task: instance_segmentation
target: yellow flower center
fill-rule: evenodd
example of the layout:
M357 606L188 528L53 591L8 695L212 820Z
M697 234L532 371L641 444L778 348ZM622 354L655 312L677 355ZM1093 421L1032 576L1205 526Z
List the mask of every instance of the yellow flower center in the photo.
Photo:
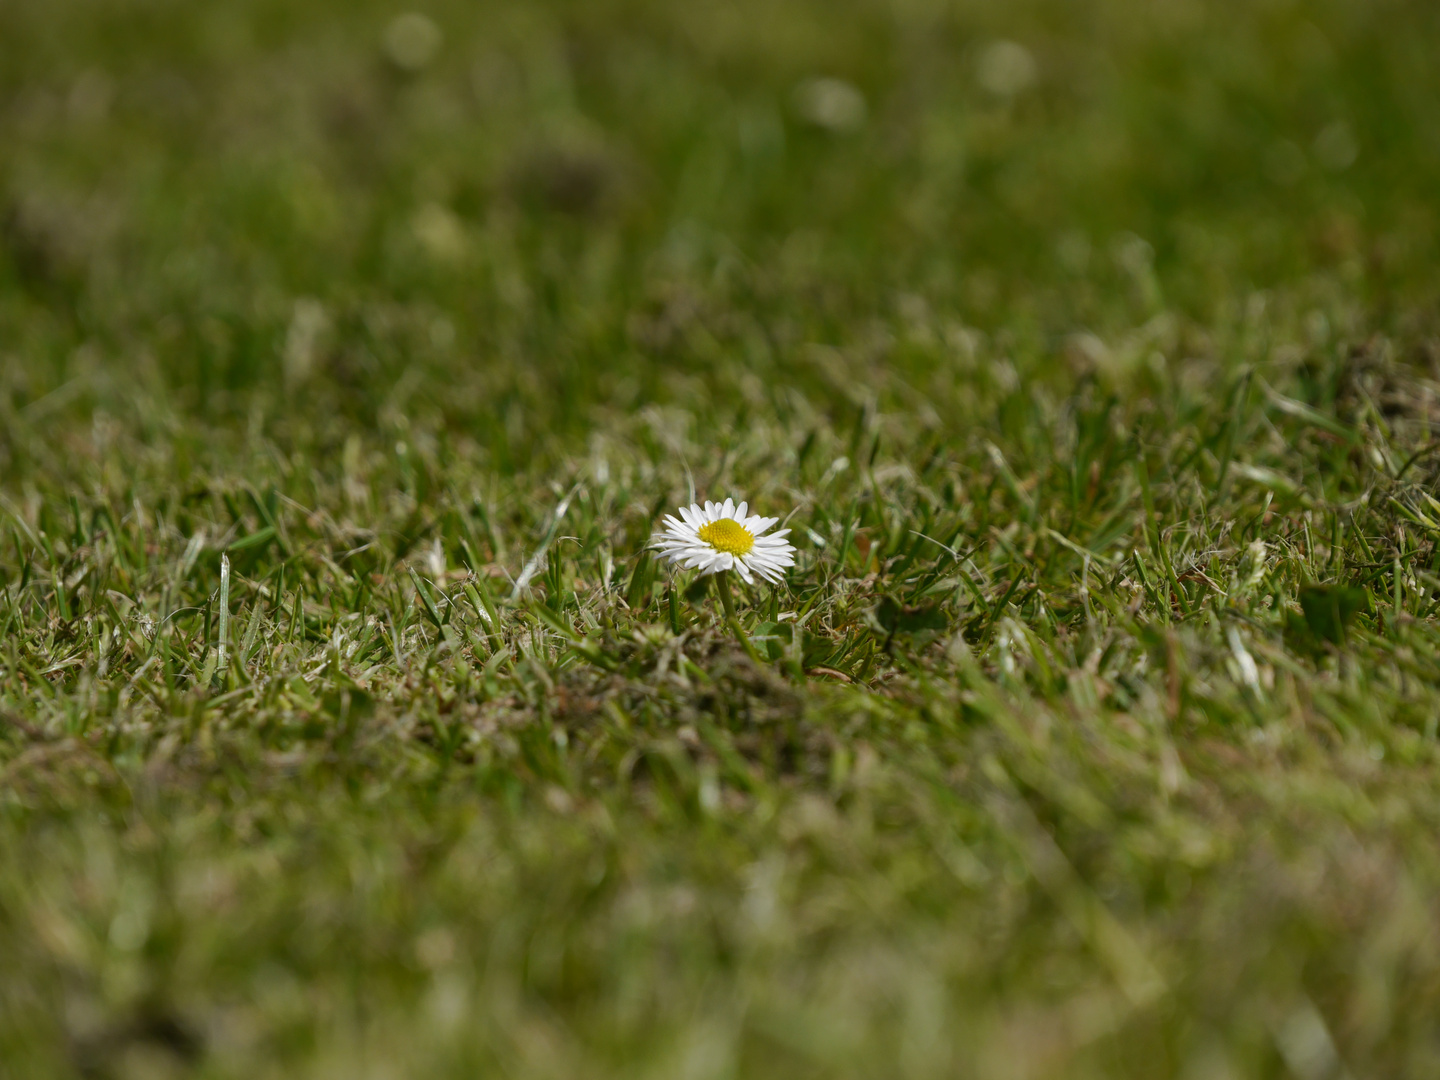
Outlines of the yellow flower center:
M755 537L751 532L739 523L731 519L722 519L702 526L697 531L698 537L716 550L736 556L744 556L754 547Z

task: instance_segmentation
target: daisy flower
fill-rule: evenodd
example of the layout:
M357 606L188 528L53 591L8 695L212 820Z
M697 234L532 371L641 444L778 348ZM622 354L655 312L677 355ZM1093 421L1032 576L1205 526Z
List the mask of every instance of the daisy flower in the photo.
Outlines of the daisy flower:
M768 532L780 519L747 515L748 505L742 501L737 505L728 497L724 503L707 502L679 508L679 518L667 514L664 519L665 530L652 538L651 547L673 563L685 569L698 569L702 575L735 570L747 584L753 584L755 575L773 584L780 580L784 569L794 564L794 547L785 539L790 530Z

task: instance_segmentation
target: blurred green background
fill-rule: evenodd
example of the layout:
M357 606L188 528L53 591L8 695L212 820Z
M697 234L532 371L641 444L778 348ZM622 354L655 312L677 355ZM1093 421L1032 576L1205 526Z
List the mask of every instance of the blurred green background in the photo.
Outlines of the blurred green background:
M0 343L7 417L58 393L43 413L99 406L126 424L270 425L285 438L329 427L375 430L387 409L468 433L502 457L573 439L611 411L674 399L726 413L798 390L825 407L952 367L970 329L1004 332L1010 361L1030 379L1065 379L1064 346L1085 330L1105 338L1162 314L1223 335L1266 290L1298 311L1335 300L1379 326L1433 312L1440 177L1440 10L1427 2L1161 2L1029 3L839 2L433 4L417 12L382 4L9 0L0 47ZM869 345L882 370L837 387L806 360L814 345ZM10 422L0 447L12 476L53 440Z

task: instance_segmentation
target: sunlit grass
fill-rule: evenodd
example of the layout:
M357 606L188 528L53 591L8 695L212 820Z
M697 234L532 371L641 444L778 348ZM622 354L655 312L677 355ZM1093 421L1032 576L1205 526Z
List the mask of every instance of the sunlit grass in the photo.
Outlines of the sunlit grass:
M1437 412L1437 15L1431 5L1051 4L434 4L418 15L373 4L112 4L12 3L0 41L0 663L0 1073L7 1076L1044 1077L1432 1076L1440 1065L1436 743L1440 698ZM729 497L786 520L797 561L781 585L735 586L733 626L711 580L672 570L645 547L678 504Z

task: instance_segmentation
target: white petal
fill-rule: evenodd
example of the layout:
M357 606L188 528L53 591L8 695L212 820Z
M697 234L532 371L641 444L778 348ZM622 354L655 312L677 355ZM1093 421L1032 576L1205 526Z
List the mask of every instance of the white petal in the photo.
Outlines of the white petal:
M754 535L758 537L767 532L772 526L778 522L779 518L767 518L755 515L742 524Z
M734 518L743 523L747 515L748 505L746 501L741 501L734 509Z
M786 555L768 555L763 557L752 557L752 562L756 565L777 571L779 571L794 565L794 560Z
M733 519L735 516L735 506L733 500L727 497L722 507L722 518Z

